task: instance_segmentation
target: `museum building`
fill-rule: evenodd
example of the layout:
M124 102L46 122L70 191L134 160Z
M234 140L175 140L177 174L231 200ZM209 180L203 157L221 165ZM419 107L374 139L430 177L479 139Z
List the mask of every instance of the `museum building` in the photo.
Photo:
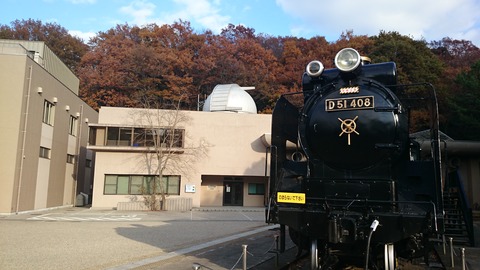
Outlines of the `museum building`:
M158 168L162 168L160 184L165 195L166 210L189 210L194 207L243 206L265 206L267 190L266 154L271 126L271 114L257 114L256 104L247 92L251 87L241 87L235 84L216 85L212 93L206 100L202 111L179 111L136 108L101 107L99 113L99 122L90 124L90 137L88 149L95 152L95 166L92 208L104 208L124 210L144 210L149 209L144 202L153 189L152 182L158 181L159 173ZM162 163L168 159L168 163Z

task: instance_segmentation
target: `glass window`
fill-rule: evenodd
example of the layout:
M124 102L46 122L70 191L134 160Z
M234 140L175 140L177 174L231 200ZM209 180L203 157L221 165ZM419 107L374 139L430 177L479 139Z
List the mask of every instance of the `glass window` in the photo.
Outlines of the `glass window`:
M118 176L117 181L117 194L120 194L125 195L129 194L129 176Z
M136 128L134 129L133 140L133 146L145 146L145 129L141 128Z
M51 150L49 148L41 147L40 146L40 151L39 156L43 158L50 159L50 154Z
M73 164L74 162L74 155L67 154L67 163Z
M167 190L167 194L180 194L180 177L178 176L168 176Z
M155 146L166 148L184 148L184 137L185 131L181 129L153 128L143 128L121 127L90 127L91 132L89 141L90 145L103 145L95 141L95 136L102 138L106 138L106 146L123 146L146 147L157 147ZM105 129L107 131L105 136L101 131Z
M145 146L150 147L154 147L156 142L155 139L157 137L153 136L156 134L156 130L148 129L146 129L145 132Z
M154 192L161 195L161 186L165 189L165 194L176 195L180 195L180 176L164 176L160 182L157 176L148 175L144 176L140 175L106 175L105 177L104 194L109 195L132 195L151 194Z
M70 115L69 126L69 134L75 136L77 135L77 123L78 119L75 117Z
M88 141L89 145L97 145L96 141L97 135L96 137L97 133L97 127L89 127L89 131L88 129L89 134ZM103 145L103 144L104 143L100 144Z
M131 178L131 182L130 189L131 187L130 194L134 195L138 195L143 193L143 187L142 189L143 180L143 176L132 176Z
M53 126L54 122L54 118L55 106L54 104L49 102L50 101L45 100L44 102L43 115L43 122L49 125Z
M251 195L264 195L265 193L265 184L261 183L249 183L248 186L248 194Z
M155 177L153 176L145 176L144 179L144 193L147 194L152 194L152 193L154 190Z
M170 147L168 148L174 147L179 148L183 147L183 130L179 129L163 129L161 133L160 134L160 141L164 147Z
M104 194L116 194L117 192L117 176L115 175L107 175L105 178Z
M110 146L114 146L118 144L117 143L119 138L119 128L117 127L108 127L107 130L107 141L106 145Z
M121 146L131 146L132 132L132 128L120 128L119 131L120 132L119 136L119 140L118 145Z

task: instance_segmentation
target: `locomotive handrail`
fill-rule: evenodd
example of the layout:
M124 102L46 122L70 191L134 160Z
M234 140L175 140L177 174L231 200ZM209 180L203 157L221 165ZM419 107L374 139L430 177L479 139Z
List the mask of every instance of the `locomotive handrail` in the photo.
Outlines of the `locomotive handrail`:
M268 159L268 155L270 152L270 165L273 166L272 163L272 158L273 154L272 153L272 149L275 149L274 170L276 173L277 164L277 160L276 156L277 151L277 147L273 145L270 146L266 148L265 170L265 177L267 177ZM272 199L275 193L270 191L272 182L273 181L268 181L268 185L267 189L270 195L269 197L268 195L267 206L266 220L268 224L268 222L270 217L270 214ZM270 171L270 180L272 179L272 174ZM276 180L278 176L276 174L275 176L275 180ZM277 184L275 182L275 190L276 188Z
M443 191L444 181L442 173L442 165L440 144L439 127L439 120L438 101L436 91L434 86L430 83L425 82L423 83L399 84L397 85L388 85L385 87L401 87L405 88L419 86L423 86L430 89L430 94L431 106L430 110L431 116L430 130L431 156L434 161L434 167L435 179L436 189L438 192L436 200L443 210Z

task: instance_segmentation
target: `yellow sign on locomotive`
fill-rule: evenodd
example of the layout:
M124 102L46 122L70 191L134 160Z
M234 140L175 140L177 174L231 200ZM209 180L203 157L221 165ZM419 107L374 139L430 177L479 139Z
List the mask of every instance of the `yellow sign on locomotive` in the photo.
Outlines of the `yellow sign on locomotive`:
M286 203L306 204L306 197L304 193L298 193L282 192L278 192L277 195L277 202Z

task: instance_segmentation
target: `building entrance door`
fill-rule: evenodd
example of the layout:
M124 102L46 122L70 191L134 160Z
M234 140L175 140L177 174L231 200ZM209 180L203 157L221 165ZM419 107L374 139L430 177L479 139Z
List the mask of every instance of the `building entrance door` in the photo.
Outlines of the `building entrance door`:
M223 206L243 206L243 182L224 181L224 189L223 202Z

